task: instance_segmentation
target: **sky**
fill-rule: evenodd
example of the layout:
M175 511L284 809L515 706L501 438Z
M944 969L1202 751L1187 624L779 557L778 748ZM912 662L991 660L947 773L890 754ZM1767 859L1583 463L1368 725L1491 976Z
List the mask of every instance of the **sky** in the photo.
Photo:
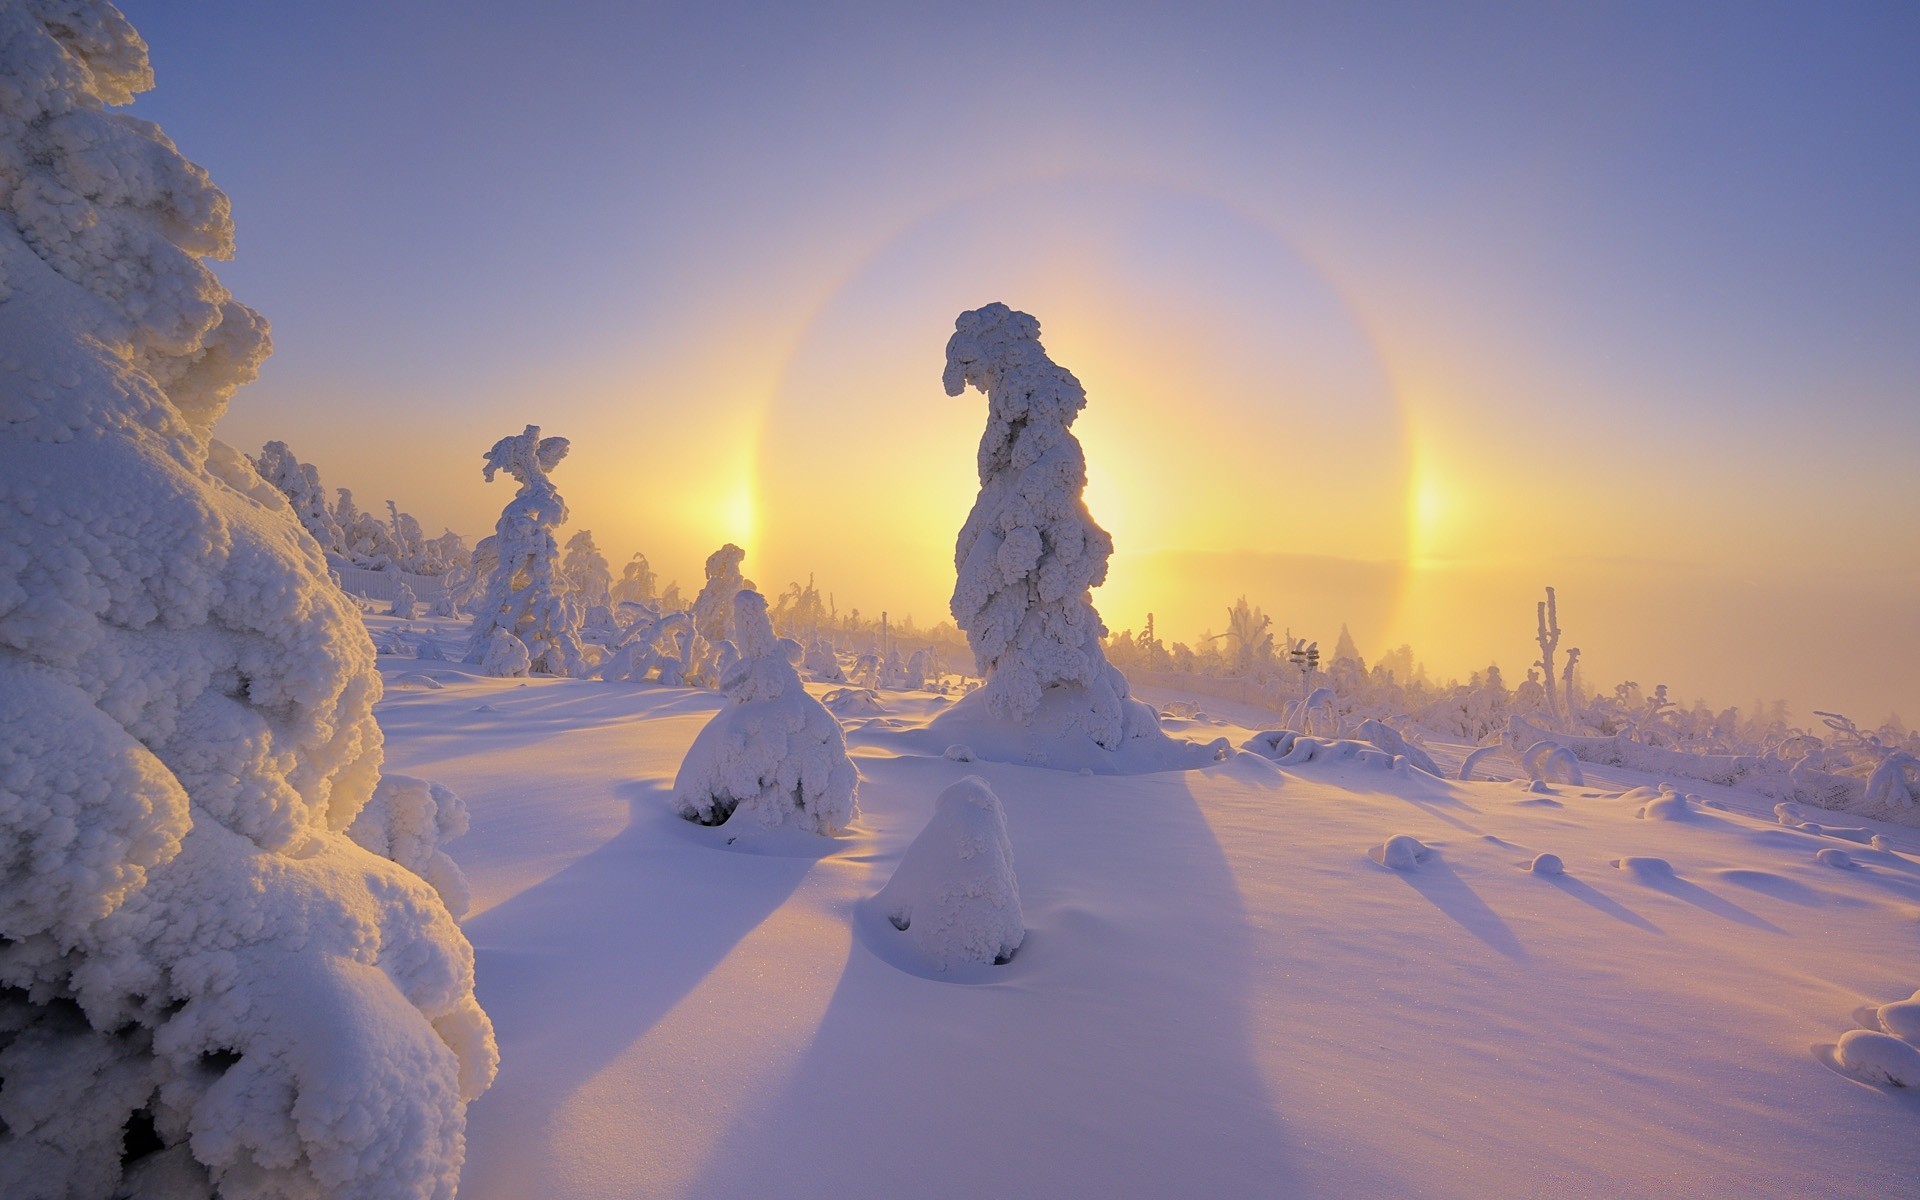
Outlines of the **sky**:
M1590 685L1667 683L1684 703L1785 698L1804 722L1815 708L1920 719L1920 70L1920 8L1912 5L703 5L126 0L122 7L150 44L159 86L136 103L232 196L240 248L221 278L272 322L277 352L217 431L244 450L278 437L366 508L391 497L434 532L489 533L510 485L481 481L481 453L531 422L574 443L554 481L616 567L636 549L689 591L721 541L748 548L747 573L772 593L812 573L843 609L943 618L986 400L942 393L943 348L957 313L998 299L1037 316L1048 351L1087 385L1088 506L1117 543L1110 579L1094 598L1111 628L1137 628L1150 610L1170 641L1219 630L1236 595L1329 647L1344 621L1369 658L1406 641L1442 677L1499 662L1511 682L1533 658L1534 603L1550 584Z

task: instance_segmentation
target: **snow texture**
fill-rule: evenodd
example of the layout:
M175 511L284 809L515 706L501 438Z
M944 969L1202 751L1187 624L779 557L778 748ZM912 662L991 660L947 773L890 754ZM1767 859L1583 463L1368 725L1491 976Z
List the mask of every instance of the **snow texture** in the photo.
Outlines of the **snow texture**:
M1104 582L1113 544L1084 506L1086 474L1084 454L1070 427L1087 400L1076 377L1046 356L1035 318L996 303L960 315L947 348L943 385L951 397L972 385L988 395L988 418L976 459L981 489L955 545L957 580L950 611L972 646L990 712L1018 725L1031 721L1048 689L1071 689L1084 695L1074 721L1102 749L1116 750L1126 738L1158 732L1153 710L1129 698L1127 680L1105 658L1099 641L1106 631L1091 602L1090 589Z
M791 643L774 635L763 596L744 589L734 596L731 626L741 652L719 683L729 702L704 726L685 756L674 783L674 806L683 817L708 825L728 824L747 832L791 826L828 837L842 831L856 815L856 776L838 719L804 689L790 656Z
M469 821L466 806L452 790L434 782L389 772L384 774L372 796L347 829L348 836L367 849L414 872L433 886L454 918L464 916L470 903L470 891L463 872L441 847L446 842L467 832ZM436 690L443 686L427 676L427 685Z
M485 454L484 478L489 482L502 470L518 481L521 487L497 520L494 542L495 564L483 598L477 602L466 661L486 663L496 630L512 634L524 645L533 671L562 676L582 675L585 666L578 637L578 612L564 594L565 583L558 573L559 552L553 532L567 521L567 506L547 475L568 454L569 442L560 436L541 439L539 426L528 425L522 433L501 439Z
M967 776L944 789L936 799L932 817L908 847L888 884L876 895L876 902L895 930L901 931L931 967L942 972L955 963L1008 963L1023 941L1025 928L1002 804L986 782L977 776Z
M24 0L0 6L0 437L0 1194L11 1196L451 1197L464 1155L465 1103L488 1087L496 1062L492 1028L473 998L473 952L431 885L345 835L379 784L383 737L371 711L380 691L371 639L285 498L237 452L210 438L212 424L268 351L265 321L230 296L201 260L231 252L228 201L151 123L109 110L152 84L144 44L113 8L80 0Z

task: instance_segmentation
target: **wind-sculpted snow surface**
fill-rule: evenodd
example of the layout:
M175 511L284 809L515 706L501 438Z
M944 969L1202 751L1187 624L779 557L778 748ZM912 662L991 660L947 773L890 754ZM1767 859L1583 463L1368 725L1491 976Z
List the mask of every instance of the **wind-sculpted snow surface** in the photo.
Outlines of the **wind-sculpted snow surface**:
M681 765L674 784L675 806L682 816L708 825L727 823L747 830L794 827L826 836L838 833L855 817L857 775L848 755L839 721L804 689L789 653L793 644L774 635L764 597L753 591L737 592L731 627L741 652L719 682L729 701L699 733Z
M523 433L501 439L485 454L484 478L489 482L502 470L521 483L515 497L506 505L496 525L493 548L497 558L484 595L476 604L467 661L485 664L491 659L494 632L503 631L516 637L526 648L533 670L564 677L583 674L584 662L578 636L578 613L564 594L565 584L558 573L559 553L553 532L567 521L567 507L548 476L569 451L568 440L558 437L541 439L539 426L528 425Z
M1025 928L1003 808L991 788L979 776L968 776L945 788L935 800L933 817L906 850L895 873L874 899L895 930L900 931L934 970L943 972L955 963L1007 963L1024 940Z
M973 385L988 396L988 420L978 451L979 495L958 537L952 615L969 637L991 712L1019 725L1031 721L1048 689L1073 689L1084 696L1073 722L1105 750L1117 750L1128 737L1158 731L1153 711L1129 698L1126 679L1105 660L1099 641L1105 630L1091 602L1090 589L1104 581L1113 543L1085 509L1085 456L1069 428L1087 401L1078 380L1046 355L1035 318L997 303L960 314L948 345L943 383L951 396Z
M108 5L27 1L0 6L0 460L0 1196L450 1196L462 1162L465 1102L486 1088L496 1061L490 1025L472 997L472 952L433 886L345 835L378 784L383 742L371 710L380 690L371 641L287 503L236 451L210 439L211 424L268 351L265 322L232 299L201 261L231 249L227 200L153 125L106 109L151 85L143 42Z

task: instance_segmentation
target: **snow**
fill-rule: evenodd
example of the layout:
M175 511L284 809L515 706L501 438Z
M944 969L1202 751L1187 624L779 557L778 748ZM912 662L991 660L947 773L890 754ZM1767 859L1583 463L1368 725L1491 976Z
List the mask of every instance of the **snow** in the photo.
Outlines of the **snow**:
M1912 941L1920 912L1920 836L1874 823L1890 851L1780 825L1764 796L1706 783L1688 821L1640 820L1662 779L1590 765L1588 787L1535 792L1506 782L1457 782L1335 758L1283 766L1249 753L1169 772L1092 774L920 748L914 736L950 707L942 696L888 693L890 728L849 728L861 815L836 837L774 842L755 854L675 815L672 783L681 759L725 697L698 690L563 679L493 680L452 664L432 668L443 690L389 690L381 711L396 769L445 781L468 801L474 829L447 848L471 879L479 993L500 1029L504 1064L496 1087L472 1106L463 1197L976 1196L1141 1196L1796 1195L1873 1198L1905 1193L1920 1167L1909 1094L1845 1067L1837 1043L1914 989ZM935 816L937 797L971 775L999 798L1016 857L1024 939L1009 963L932 966L875 905ZM1397 834L1428 849L1409 871L1386 870L1369 857ZM1238 745L1258 732L1220 704L1207 727ZM1860 866L1833 872L1813 855L1843 845ZM839 1137L794 1114L832 1114ZM1429 745L1444 765L1471 748Z
M902 855L899 867L872 903L894 933L879 935L890 942L903 933L919 960L939 973L963 963L997 965L1009 962L1026 936L1004 810L986 781L970 775L945 788L935 800L932 817Z

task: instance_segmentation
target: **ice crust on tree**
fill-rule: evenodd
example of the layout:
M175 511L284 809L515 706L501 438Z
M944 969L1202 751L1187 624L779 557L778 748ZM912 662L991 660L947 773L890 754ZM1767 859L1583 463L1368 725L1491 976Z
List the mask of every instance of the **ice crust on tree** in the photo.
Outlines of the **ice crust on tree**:
M1105 750L1116 750L1127 737L1159 732L1151 709L1129 699L1126 679L1104 657L1099 640L1106 632L1091 602L1090 589L1104 581L1113 543L1084 506L1085 458L1069 428L1085 404L1085 392L1072 374L1049 359L1039 340L1039 323L1031 316L996 303L960 314L947 348L944 387L954 397L972 385L988 395L988 420L978 450L979 495L958 537L952 615L969 639L979 672L985 677L984 700L992 714L1019 725L1032 721L1049 689L1072 692L1070 722Z
M944 971L954 963L1005 963L1024 941L1025 928L1003 807L987 783L977 776L967 776L944 789L936 799L932 818L908 847L888 884L874 897L881 911L935 969Z
M683 817L708 825L727 824L747 830L792 827L823 835L835 835L850 823L856 812L857 774L848 756L840 722L804 689L791 657L792 643L774 636L764 596L745 589L735 595L732 627L741 653L719 682L728 699L695 739L679 769L674 786L674 806Z
M494 659L496 631L517 637L528 654L532 670L560 676L581 675L585 666L578 635L578 612L566 597L554 531L566 522L567 507L548 475L569 451L567 438L551 437L541 440L539 426L528 425L523 433L500 439L485 455L484 478L489 482L502 470L521 484L499 517L493 541L496 561L483 596L476 604L466 661L486 664Z
M152 124L112 110L152 84L143 42L107 4L27 0L0 10L0 378L0 1195L451 1197L462 1164L465 1103L487 1087L497 1062L491 1027L473 998L473 953L435 889L413 872L356 844L346 833L379 784L383 740L371 709L380 692L371 640L287 501L237 452L211 438L212 424L269 350L265 321L231 297L201 260L231 252L228 201ZM122 1165L127 1130L150 1123L163 1148Z

